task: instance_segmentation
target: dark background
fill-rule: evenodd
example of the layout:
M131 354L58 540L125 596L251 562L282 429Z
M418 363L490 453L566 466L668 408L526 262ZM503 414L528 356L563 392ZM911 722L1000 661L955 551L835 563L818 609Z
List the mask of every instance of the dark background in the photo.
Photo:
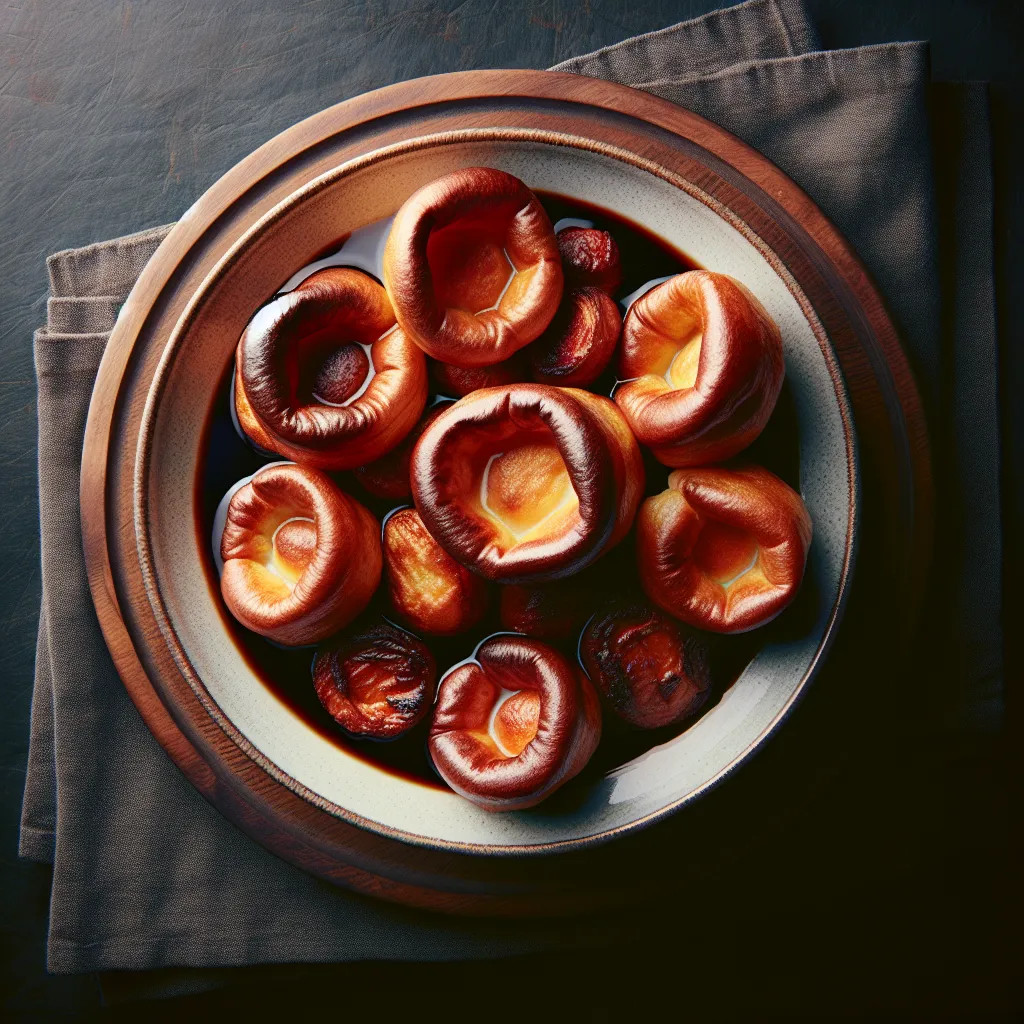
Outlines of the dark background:
M0 736L2 1005L17 1014L86 1019L98 1012L102 998L95 978L49 978L44 971L49 869L16 858L40 588L32 331L45 320L46 254L175 220L228 168L265 140L324 106L404 78L479 67L541 67L726 5L714 0L521 0L405 0L398 2L231 0L9 0L0 11L0 347L0 516ZM722 921L702 936L686 920L668 921L658 956L620 951L488 965L341 967L329 983L299 971L251 973L228 992L163 1005L172 1017L214 1009L284 1008L311 991L335 1012L418 1013L462 1006L464 1013L607 1019L664 996L699 1016L1004 1018L1020 1008L1019 905L1012 883L1022 864L1012 831L1017 758L1008 737L962 735L953 727L927 733L938 754L870 793L850 776L837 779L808 813L818 817L806 855L812 884L778 895L770 921ZM1006 633L1014 640L1022 604L1012 585L1022 570L1017 526L1024 522L1024 334L1019 300L1022 262L1021 3L1011 0L806 0L825 49L907 39L930 39L935 80L988 80L992 99L1006 542ZM1017 651L1007 642L1007 683L1020 675ZM144 1011L124 1005L107 1013L130 1020ZM1020 705L1008 685L1010 721Z

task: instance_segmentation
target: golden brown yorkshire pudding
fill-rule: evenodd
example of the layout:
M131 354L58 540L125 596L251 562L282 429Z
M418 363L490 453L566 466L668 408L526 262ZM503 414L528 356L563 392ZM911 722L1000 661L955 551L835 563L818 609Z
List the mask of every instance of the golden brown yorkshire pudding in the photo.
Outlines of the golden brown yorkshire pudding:
M534 806L582 770L598 745L601 732L600 705L592 686L580 670L552 647L525 637L499 635L483 642L471 660L449 671L441 680L427 747L436 769L452 789L479 806L490 811L516 810Z
M707 642L695 631L642 601L622 601L604 609L588 622L579 644L580 659L590 679L606 699L617 716L637 728L652 729L679 722L693 714L703 706L710 692L711 682Z
M546 331L527 350L531 365L533 379L538 382L560 386L583 386L593 383L606 368L612 357L622 329L622 320L618 305L601 289L589 286L567 290L556 315Z
M486 577L501 582L527 582L564 577L582 568L620 540L630 527L643 489L643 462L634 438L612 401L584 391L529 384L479 390L453 404L428 426L414 449L411 474L414 502L429 532L454 559Z
M465 631L480 621L487 609L488 593L486 581L456 561L442 549L428 532L416 510L408 508L396 511L385 520L383 531L383 547L389 596L396 614L414 630L435 635L454 635Z
M312 275L291 292L277 297L258 311L244 332L236 353L235 407L240 426L258 446L315 467L332 470L347 469L373 461L398 444L421 416L427 397L427 375L424 355L395 324L391 303L383 288L368 275L348 268L328 268Z
M760 626L776 616L795 597L802 579L812 535L812 521L799 495L780 479L759 466L737 468L712 467L677 470L669 475L669 489L646 500L638 517L637 556L642 583L649 597L673 616L693 626L721 633L741 632Z
M660 462L673 467L708 464L729 458L750 444L763 429L773 409L783 381L784 367L780 331L759 302L741 283L726 275L697 270L677 275L638 298L629 308L623 325L619 375L623 382L613 396L639 441L650 447Z
M389 624L380 624L370 628L347 633L321 647L314 661L313 676L316 693L324 708L347 733L360 738L391 740L405 733L423 719L431 708L436 690L436 664L428 646L410 634Z
M399 210L386 243L383 265L384 282L403 331L428 354L441 361L465 368L499 363L539 336L553 317L562 295L563 271L553 230L543 207L522 181L507 173L490 168L474 167L454 171L417 190Z
M230 500L220 545L224 565L220 587L228 609L243 626L284 645L313 644L346 625L365 607L380 581L382 563L379 524L368 510L340 490L323 472L293 464L271 465L257 472Z

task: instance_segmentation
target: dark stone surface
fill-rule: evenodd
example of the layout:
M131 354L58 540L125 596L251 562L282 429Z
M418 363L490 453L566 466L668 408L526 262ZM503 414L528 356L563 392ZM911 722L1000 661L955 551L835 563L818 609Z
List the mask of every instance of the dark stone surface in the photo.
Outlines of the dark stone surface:
M0 750L2 815L0 905L4 1003L13 1014L86 1018L100 1007L94 979L47 978L43 970L48 890L48 869L18 861L16 836L26 753L39 589L32 330L45 319L46 254L176 219L225 170L263 141L326 105L400 79L477 67L539 67L727 4L710 0L542 0L502 5L489 0L412 0L392 3L319 0L135 0L14 0L0 9L0 223L3 233L0 286L0 463L2 474L0 584ZM755 948L723 927L713 959L735 957L736 979L761 988L748 1004L786 1016L870 1007L903 1017L911 1007L935 1005L927 986L951 982L952 1000L936 1010L955 1017L1000 1014L1013 1000L1004 971L1011 961L989 906L1012 897L999 889L1009 841L997 824L1007 818L1000 752L950 746L940 808L909 809L904 833L846 836L832 819L807 857L834 863L839 874L819 873L825 888L779 899L779 948ZM1020 286L1022 255L1021 37L1016 0L808 0L825 48L916 38L931 39L936 80L986 79L992 83L1004 438L1004 522L1024 522L1024 431L1022 317L1012 292ZM943 912L908 919L899 898L900 879L917 877L915 864L900 861L931 842L948 851L945 877L964 890L931 894ZM854 901L849 895L850 844L888 864L887 882ZM463 984L458 967L408 969L411 990ZM629 992L628 983L610 985L609 1000L585 998L588 1016L604 1020ZM834 961L850 954L849 929L879 944L863 950L863 965ZM957 941L940 960L931 961L936 920ZM477 968L474 992L504 984L501 967ZM242 998L237 992L204 1005L193 996L177 1012L226 1007ZM1011 529L1007 541L1007 579L1020 564L1021 542ZM577 985L594 972L576 956L562 964ZM816 950L802 968L790 963L782 948L799 934L798 957ZM532 963L540 987L558 985L558 970ZM1021 600L1009 587L1005 621L1015 623ZM1007 679L1020 678L1016 651L1009 650ZM872 809L862 796L856 821L871 822ZM413 1013L419 1003L403 994L398 1003ZM387 972L370 973L375 986L387 986ZM683 968L666 949L673 979ZM365 994L348 1010L372 1006ZM914 799L913 780L900 790ZM335 979L344 991L351 975Z

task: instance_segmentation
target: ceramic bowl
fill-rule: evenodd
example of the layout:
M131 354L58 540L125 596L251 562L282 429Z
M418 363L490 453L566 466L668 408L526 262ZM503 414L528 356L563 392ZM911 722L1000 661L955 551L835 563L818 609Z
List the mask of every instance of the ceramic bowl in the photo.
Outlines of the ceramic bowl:
M857 541L858 467L849 402L834 352L809 302L777 256L734 214L696 187L635 155L581 137L530 130L471 129L392 144L332 168L279 202L239 237L192 295L166 345L146 399L135 463L135 524L140 562L153 615L185 678L209 714L242 750L278 782L331 815L393 839L448 850L525 855L596 843L665 816L716 784L766 742L810 683L827 650L843 608ZM367 261L380 259L373 227L389 218L416 188L451 170L476 165L500 168L541 189L606 207L665 239L701 265L737 277L761 300L782 331L787 377L798 421L800 490L815 524L805 583L815 604L796 635L766 643L714 707L674 739L573 790L571 796L521 812L489 814L453 794L385 771L320 735L261 683L226 629L209 542L197 511L209 416L241 332L254 311L346 233L368 229Z

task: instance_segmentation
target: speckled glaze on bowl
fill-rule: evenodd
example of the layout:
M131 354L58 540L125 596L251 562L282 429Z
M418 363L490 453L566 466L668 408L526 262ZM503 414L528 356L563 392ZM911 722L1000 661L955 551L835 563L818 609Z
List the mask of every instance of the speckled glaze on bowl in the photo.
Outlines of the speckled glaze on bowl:
M371 153L324 174L277 206L239 239L193 296L167 346L147 399L135 465L135 519L140 560L155 618L182 671L210 714L246 753L283 784L323 809L371 831L434 847L492 854L537 853L598 842L660 818L705 791L752 754L781 722L819 666L842 610L856 547L858 478L852 418L836 359L810 305L774 254L739 220L693 186L636 156L579 138L542 132L483 129L419 138ZM219 598L199 564L211 561L207 539L197 528L196 495L206 418L239 336L255 309L339 236L391 215L421 185L453 169L476 165L497 166L535 187L603 206L658 234L708 268L730 273L752 290L779 324L799 423L801 491L816 528L807 570L820 601L814 622L801 638L764 647L718 704L685 732L593 783L573 801L516 813L488 814L457 796L392 775L326 741L260 684L224 629Z

